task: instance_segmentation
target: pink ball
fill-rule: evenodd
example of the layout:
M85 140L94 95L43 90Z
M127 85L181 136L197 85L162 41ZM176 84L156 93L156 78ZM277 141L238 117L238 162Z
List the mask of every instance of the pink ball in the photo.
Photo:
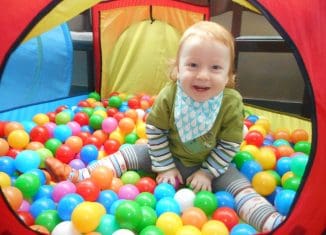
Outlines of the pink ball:
M54 186L53 190L52 197L55 202L59 202L63 196L64 197L67 194L71 193L75 193L76 191L76 187L72 182L68 181L61 181Z
M111 133L112 132L116 129L118 125L118 121L114 118L112 117L108 117L104 119L102 123L102 130L107 133Z
M68 122L67 125L71 128L72 132L72 135L76 135L81 131L81 127L79 123L75 121L70 121L72 122Z
M24 211L28 212L30 207L30 203L28 201L24 200L23 200L21 205L18 210L19 211Z
M50 137L51 139L53 136L53 132L56 126L56 124L52 122L47 122L49 123L45 123L44 126L45 127L48 129Z
M121 186L118 192L118 196L120 200L121 199L134 200L139 193L140 193L138 189L135 185L130 184L126 184L122 186Z

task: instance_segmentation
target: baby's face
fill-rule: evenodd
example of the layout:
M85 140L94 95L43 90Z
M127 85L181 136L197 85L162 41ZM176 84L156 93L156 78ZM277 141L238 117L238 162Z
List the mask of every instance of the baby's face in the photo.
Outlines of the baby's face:
M193 36L185 41L180 51L178 69L178 78L182 88L185 93L194 100L198 102L203 102L219 94L225 87L228 81L228 74L230 67L230 49L221 42L208 38Z

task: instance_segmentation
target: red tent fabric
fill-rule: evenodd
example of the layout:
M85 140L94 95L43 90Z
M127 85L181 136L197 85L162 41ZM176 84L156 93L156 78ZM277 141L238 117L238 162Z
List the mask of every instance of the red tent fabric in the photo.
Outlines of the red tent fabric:
M326 192L324 188L324 182L326 182L326 173L325 169L326 163L326 108L325 104L326 94L325 70L326 52L325 40L326 36L326 1L322 0L289 0L285 1L281 0L259 0L251 2L261 9L265 15L276 28L279 29L282 36L289 39L296 52L295 54L300 67L306 79L306 83L311 89L311 93L314 105L315 113L312 114L313 128L313 134L312 153L310 157L314 159L309 164L309 169L306 174L305 182L301 186L301 191L290 215L285 222L274 234L322 234L326 232Z

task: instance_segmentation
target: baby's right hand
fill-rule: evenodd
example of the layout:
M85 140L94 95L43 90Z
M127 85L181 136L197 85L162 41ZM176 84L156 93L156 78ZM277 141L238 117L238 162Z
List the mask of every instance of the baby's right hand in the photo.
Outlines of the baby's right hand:
M174 186L176 186L176 180L177 178L182 185L183 182L182 177L178 169L176 168L175 168L162 172L158 173L156 179L157 183L169 183Z

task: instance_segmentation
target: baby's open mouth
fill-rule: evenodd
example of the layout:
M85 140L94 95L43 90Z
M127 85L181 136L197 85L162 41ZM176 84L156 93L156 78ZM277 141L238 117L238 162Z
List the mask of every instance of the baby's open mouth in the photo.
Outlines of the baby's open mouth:
M202 86L195 85L194 84L193 89L199 92L201 92L206 91L210 89L210 87Z

